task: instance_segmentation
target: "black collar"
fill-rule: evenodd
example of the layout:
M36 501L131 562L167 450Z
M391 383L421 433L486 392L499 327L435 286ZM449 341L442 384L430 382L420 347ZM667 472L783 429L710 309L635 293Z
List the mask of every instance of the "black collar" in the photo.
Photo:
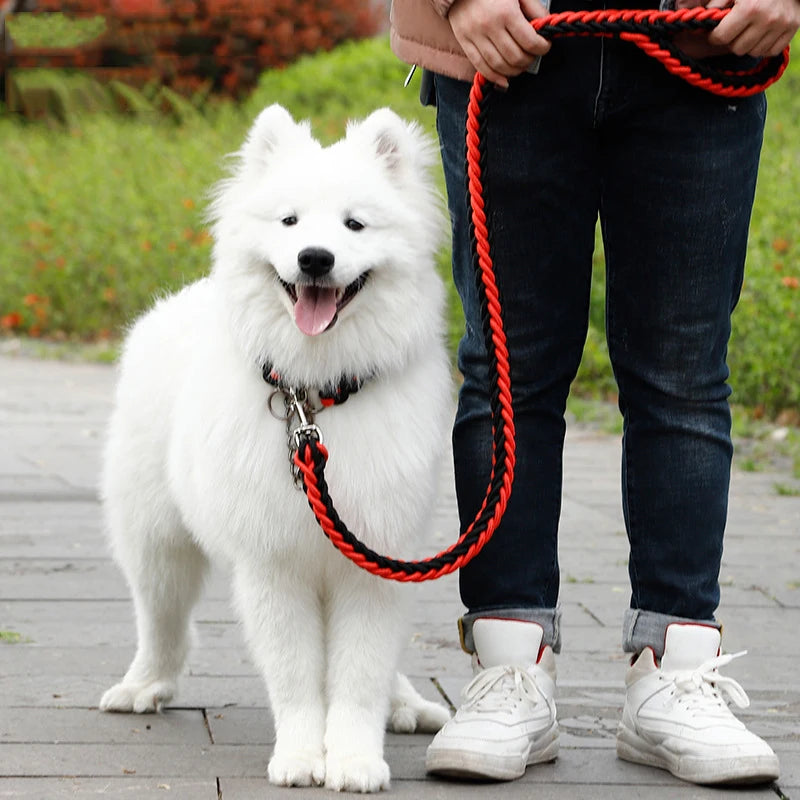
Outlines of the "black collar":
M356 376L343 375L336 383L329 383L317 389L320 401L323 407L327 407L344 403L351 395L356 393L366 381ZM290 388L285 382L279 372L270 364L266 362L262 369L262 376L266 383L276 388L284 391ZM290 387L296 389L300 387Z

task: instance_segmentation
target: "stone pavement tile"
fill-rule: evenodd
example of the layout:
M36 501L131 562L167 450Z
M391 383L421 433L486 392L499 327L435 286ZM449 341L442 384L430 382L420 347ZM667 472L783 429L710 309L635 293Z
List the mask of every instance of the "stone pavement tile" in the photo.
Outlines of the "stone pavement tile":
M218 776L243 777L265 775L270 752L268 748L258 746L236 745L143 744L139 745L115 744L7 744L2 747L3 757L0 761L0 776L19 777L61 777L67 775L81 777L121 777L134 774L139 778L160 778L167 775L186 778L212 779Z
M797 671L797 656L792 654L782 655L774 655L771 647L765 644L757 644L751 641L747 655L734 661L724 668L723 672L741 683L751 698L760 693L768 693L772 690L789 692L800 698ZM732 637L726 633L724 640L726 652L738 652Z
M2 473L0 477L0 502L89 502L96 499L95 489L83 487L77 487L58 475L45 476L19 474L13 473Z
M727 534L728 540L740 537L749 538L756 532L768 529L770 537L780 540L792 537L797 531L800 518L800 498L777 495L773 484L780 481L780 476L772 476L772 483L768 486L764 486L763 493L749 495L741 498L737 497L733 488L730 501L730 510Z
M80 530L81 523L72 524L71 531L54 533L41 530L41 526L47 522L43 516L37 515L20 524L18 533L8 529L2 530L5 521L4 510L0 510L0 559L29 559L40 558L68 560L78 558L104 558L107 550L106 537L100 532L82 532L79 539L75 535L75 530ZM60 510L54 513L62 514L65 506L72 504L59 503Z
M642 800L642 789L635 786L598 786L569 784L538 784L534 787L524 781L491 784L450 782L431 779L423 781L407 780L395 777L385 797L403 800L410 798L430 800L458 800L463 797L472 800L562 800ZM278 800L285 795L265 779L239 779L223 778L220 782L222 800ZM719 790L679 785L659 787L656 795L648 786L648 796L666 800L721 800ZM776 795L769 790L736 790L735 800L775 800ZM320 788L292 788L290 800L320 800ZM357 797L353 794L342 793L343 797Z
M781 786L785 785L790 786L800 786L800 737L796 736L790 741L780 741L775 744L774 749L780 760L781 775L778 782ZM800 792L795 795L792 795L791 800L798 800L800 797Z
M568 580L562 585L561 600L562 606L574 601L592 610L603 624L621 629L624 611L629 605L630 590L627 573L614 575L607 571L599 571L596 579L589 577L579 580ZM762 589L752 583L751 575L740 570L733 574L724 563L722 569L721 610L743 606L769 608L779 608L783 605L770 593L769 589ZM798 569L786 567L787 574L800 574Z
M524 776L513 784L484 784L484 791L491 785L491 797L497 787L512 785L525 789L527 797L547 796L546 791L554 784L571 785L576 797L595 797L584 792L605 786L617 788L628 786L638 788L641 793L660 798L663 787L675 787L685 791L682 797L719 798L719 790L692 787L680 781L665 771L621 761L613 750L597 748L562 748L555 762L537 765L527 770ZM425 797L428 798L428 789L436 785L464 787L465 783L427 780L424 769L424 741L403 748L397 747L388 750L388 760L396 783L407 780L424 782ZM776 798L769 786L754 790L750 797ZM742 797L737 790L736 799Z
M26 679L30 677L56 674L69 675L79 675L96 672L103 674L123 674L130 663L132 656L131 647L113 647L109 646L89 647L78 644L60 647L23 644L6 645L1 652L2 673L4 677Z
M4 598L41 600L54 599L127 599L130 594L126 585L120 578L118 571L105 559L81 557L64 559L42 558L0 558L0 592ZM0 553L3 544L0 540Z
M83 420L52 419L47 416L37 419L30 419L22 423L17 420L5 427L4 437L6 445L14 452L23 453L26 460L37 468L44 480L60 479L66 488L54 496L60 497L70 494L83 499L95 498L97 494L98 465L102 446L102 428L106 422L98 420L85 428ZM33 483L23 495L35 500L40 493L39 488Z
M36 534L54 533L62 535L69 539L82 538L84 534L101 532L102 528L102 521L99 503L95 498L87 500L65 499L59 502L37 499L33 501L28 498L20 500L3 499L0 517L0 534L13 533L23 533ZM30 527L35 521L35 527Z
M60 674L65 675L99 674L121 676L127 669L133 657L134 649L132 645L120 646L96 646L90 647L77 645L61 647L17 644L5 647L0 658L4 675L8 677ZM257 673L244 648L218 647L212 648L195 648L191 651L183 674L198 676L210 675L253 676Z
M21 600L71 599L92 600L126 600L130 598L130 592L120 570L104 554L105 546L98 557L92 557L85 551L80 554L58 557L7 557L5 551L4 536L0 535L0 597ZM228 600L230 596L230 584L223 572L214 571L203 593L204 600ZM38 545L35 550L41 553L44 549ZM232 611L228 610L228 617L232 618Z
M745 649L754 654L763 654L766 659L764 680L769 680L769 654L800 656L800 638L795 633L800 630L800 608L789 608L781 607L767 611L761 608L741 607L727 611L721 609L719 616L724 626L724 647L727 652L737 652ZM795 686L800 688L800 681L795 680Z
M469 676L471 668L455 637L450 639L438 638L432 642L420 633L414 635L402 652L398 668L402 672L409 675L432 676Z
M215 744L273 745L275 740L274 722L271 712L268 708L236 707L221 708L217 707L209 707L206 711L209 731Z
M76 798L94 798L100 795L111 798L124 798L128 800L219 800L217 779L171 778L140 778L133 775L122 778L88 778L84 777L42 778L8 778L0 780L0 798L13 798L17 800L64 800Z
M88 743L144 745L149 744L207 744L211 742L203 712L199 710L173 710L165 714L140 715L103 713L96 710L67 708L12 708L3 708L0 718L0 747L8 743L69 743L73 744Z
M36 557L59 558L108 556L108 551L103 530L99 506L96 501L77 501L71 498L66 502L56 502L42 499L23 502L0 498L0 557L7 558Z
M72 601L60 600L39 601L31 600L0 600L0 618L3 622L3 628L17 631L28 641L41 645L83 644L87 646L100 645L129 645L132 658L136 637L132 604L127 600L83 600L79 598ZM237 647L244 642L228 601L201 601L195 611L194 620L197 637L197 647L214 646Z
M208 728L214 744L273 745L275 740L274 722L269 708L237 707L208 707L205 712ZM423 679L413 679L412 683L428 699L443 703L443 699L430 682ZM415 739L419 737L400 734L387 734L387 743L404 744L410 739ZM427 682L429 688L424 687ZM170 709L167 714L172 714Z
M800 607L800 576L793 579L788 587L771 591L776 600L784 607L798 610ZM800 570L795 570L796 575L800 574ZM800 563L800 556L798 560Z
M25 677L8 677L0 674L0 695L7 706L40 708L55 707L66 709L84 708L91 709L96 708L103 693L122 678L122 674L98 674L92 675L49 675ZM190 709L232 706L265 708L269 705L266 690L262 677L255 674L243 676L210 675L194 676L185 674L178 680L178 691L168 707ZM413 684L426 694L424 677L411 676ZM430 699L441 699L431 693Z
M122 678L122 673L113 675L64 675L34 676L24 679L7 677L0 674L0 697L13 699L13 703L4 702L9 705L38 707L58 706L64 708L96 708L103 693ZM257 676L183 676L179 680L177 693L170 706L176 708L201 708L211 705L218 706L233 705L262 707L267 705L266 689L261 678Z

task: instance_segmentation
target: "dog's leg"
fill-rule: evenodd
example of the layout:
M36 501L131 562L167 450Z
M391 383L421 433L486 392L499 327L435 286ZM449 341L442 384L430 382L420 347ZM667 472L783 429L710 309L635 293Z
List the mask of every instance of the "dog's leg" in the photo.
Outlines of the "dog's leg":
M207 558L183 531L174 531L171 537L131 531L125 541L118 540L117 557L131 587L135 607L138 642L136 655L122 681L106 691L100 702L100 710L141 713L158 711L175 693L178 676L182 669L190 643L189 615L199 595L207 568Z
M404 626L402 605L398 593L400 587L353 569L351 565L345 565L343 575L331 592L328 622L328 688L329 704L325 738L326 752L326 787L340 791L374 792L389 787L390 776L389 768L383 757L383 744L391 694Z
M255 661L264 676L275 721L276 743L268 768L269 781L285 786L321 785L325 779L325 764L323 746L325 711L324 688L324 635L318 586L286 563L280 565L256 564L240 565L236 571L236 593L246 637Z
M441 704L427 700L418 693L405 675L397 672L391 696L391 703L390 714L387 728L396 733L413 733L417 732L436 733L450 718L450 712Z

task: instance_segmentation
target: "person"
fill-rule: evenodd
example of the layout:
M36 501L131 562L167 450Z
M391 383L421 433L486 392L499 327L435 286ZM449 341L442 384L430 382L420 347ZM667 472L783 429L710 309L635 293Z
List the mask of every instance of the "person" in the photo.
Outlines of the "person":
M558 530L567 395L579 365L587 332L592 258L598 214L605 251L607 342L623 415L622 502L630 549L631 601L623 622L623 648L632 655L616 749L620 758L666 769L683 780L705 784L771 781L779 775L778 760L769 745L750 731L730 712L724 696L746 703L742 687L718 671L731 657L720 655L719 576L732 456L726 358L732 312L739 296L766 109L764 94L733 100L707 93L677 78L630 43L608 38L564 38L548 43L528 22L547 13L538 0L394 0L391 15L391 46L402 60L425 68L436 117L452 224L453 272L465 313L465 331L457 352L463 378L452 438L461 529L475 517L489 479L492 440L486 351L471 259L465 175L465 118L471 82L476 69L497 87L487 113L489 220L493 258L502 300L513 388L517 453L514 488L503 521L483 551L458 573L465 614L459 621L463 648L471 653L475 675L464 691L462 706L428 746L426 766L434 774L495 779L519 778L529 765L554 759L558 751L555 654L560 650ZM783 51L800 25L800 0L733 0L731 10L711 33L685 35L685 44L696 54L745 63ZM553 0L551 11L658 7L658 0ZM728 7L730 2L710 0L708 7Z

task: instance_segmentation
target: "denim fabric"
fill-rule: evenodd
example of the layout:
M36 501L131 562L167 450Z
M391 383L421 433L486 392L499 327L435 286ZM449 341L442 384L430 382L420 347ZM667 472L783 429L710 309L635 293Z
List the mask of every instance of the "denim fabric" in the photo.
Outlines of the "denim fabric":
M538 623L542 628L542 644L550 646L556 654L561 652L561 635L560 631L561 615L560 608L551 609L547 608L504 608L493 613L485 609L479 611L473 614L465 614L459 621L459 630L462 649L471 655L476 651L473 633L473 624L477 619L489 617Z
M659 659L663 656L668 625L675 623L700 623L714 627L721 630L722 626L714 620L684 619L650 611L634 609L626 609L623 625L622 647L625 652L638 653L648 646L653 649L655 657Z
M565 402L581 358L587 330L595 226L599 215L606 254L606 333L624 420L622 471L623 507L630 545L631 608L680 619L712 620L719 601L718 577L726 518L731 455L727 351L731 313L739 297L766 107L764 95L742 100L725 100L687 85L629 43L595 38L557 39L537 74L514 78L507 92L493 92L488 112L486 192L493 252L508 333L517 443L514 490L503 522L483 552L460 572L461 596L470 616L510 609L556 609L559 593L557 534L560 513ZM464 169L464 131L469 84L436 75L437 120L453 227L453 271L465 311L466 329L457 354L463 379L453 437L458 500L462 529L475 517L489 478L491 437L486 356L471 260ZM575 11L597 4L569 2ZM566 4L554 0L553 12Z

